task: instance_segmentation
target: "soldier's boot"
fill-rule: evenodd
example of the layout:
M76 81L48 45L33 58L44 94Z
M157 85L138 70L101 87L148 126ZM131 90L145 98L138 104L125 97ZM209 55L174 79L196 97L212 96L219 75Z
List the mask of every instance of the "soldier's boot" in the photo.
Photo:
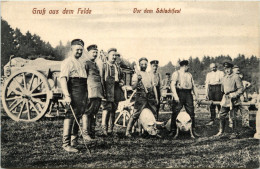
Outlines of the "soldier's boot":
M217 137L222 136L224 132L225 128L225 123L226 123L225 119L220 119L219 124L219 130L217 134L213 136Z
M229 138L230 139L234 139L239 138L239 132L237 130L237 120L235 119L231 120L233 121L232 132Z
M76 147L78 144L78 135L79 127L77 123L76 124L76 120L73 120L72 124L71 135L71 145L72 147ZM77 119L78 121L80 120L78 119Z
M104 136L108 136L108 111L107 110L103 110L102 115L102 131Z
M113 131L115 118L115 113L111 112L110 111L110 115L108 127L108 133L109 135L113 135Z
M95 115L91 115L90 120L90 134L91 138L95 139L95 134L96 120Z
M93 141L93 140L90 136L89 134L90 130L90 120L89 115L83 114L82 117L82 131L83 129L82 133L83 131L82 135L83 139L87 141Z
M192 132L195 137L200 137L200 136L195 130L195 117L191 117L192 121Z
M64 119L63 134L63 141L62 146L65 151L72 152L78 152L78 150L77 149L72 147L70 143L71 143L71 133L72 123L72 119Z
M114 125L110 124L108 128L108 132L107 130L108 135L113 135L113 131Z
M132 138L130 137L132 137L131 132L133 126L135 122L134 118L131 116L128 123L126 131L126 135L125 133L126 137Z

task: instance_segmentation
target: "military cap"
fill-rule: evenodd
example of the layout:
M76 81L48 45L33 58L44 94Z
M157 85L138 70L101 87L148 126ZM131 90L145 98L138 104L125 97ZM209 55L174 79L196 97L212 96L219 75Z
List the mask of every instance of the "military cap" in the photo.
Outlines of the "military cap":
M166 73L166 75L170 75L170 73Z
M143 60L147 61L148 63L148 59L144 57L143 57L139 59L139 63Z
M158 66L159 62L158 60L153 60L149 63L152 65L153 64L157 64Z
M98 50L97 47L98 46L94 44L92 45L91 45L87 47L87 51L94 50Z
M75 45L79 45L83 47L84 47L84 43L83 40L79 39L75 39L71 41L71 46Z
M224 68L233 68L233 64L232 64L228 62L224 62L223 64Z
M115 48L112 48L108 49L108 53L107 51L108 54L113 51L116 52L117 52L117 49Z
M120 53L117 52L116 54L119 58L121 56Z
M189 64L188 60L182 60L184 61L180 61L179 65L180 63L180 66L188 65Z

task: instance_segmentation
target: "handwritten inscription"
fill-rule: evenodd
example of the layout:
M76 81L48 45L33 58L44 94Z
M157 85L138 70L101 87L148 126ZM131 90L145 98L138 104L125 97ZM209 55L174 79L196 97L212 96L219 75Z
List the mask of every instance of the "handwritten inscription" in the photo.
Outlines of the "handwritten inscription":
M181 7L180 9L172 8L163 8L149 9L147 8L143 9L133 8L133 13L138 13L136 14L140 13L144 13L148 14L155 13L161 14L159 13L172 14L181 13Z
M92 10L88 8L78 8L77 10L64 8L63 10L53 9L48 9L48 10L45 8L41 9L35 8L32 9L32 14L38 15L42 15L51 14L49 15L58 14L64 14L68 15L77 14L92 14Z

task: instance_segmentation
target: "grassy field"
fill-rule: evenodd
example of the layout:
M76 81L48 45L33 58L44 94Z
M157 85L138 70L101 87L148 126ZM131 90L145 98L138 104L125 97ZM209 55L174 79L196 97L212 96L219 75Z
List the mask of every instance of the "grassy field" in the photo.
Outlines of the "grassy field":
M178 168L182 167L189 168L193 167L208 168L219 168L223 167L228 168L259 168L259 141L252 138L254 130L246 128L240 128L242 138L231 140L225 137L221 139L209 137L217 133L217 124L210 127L204 125L209 119L209 113L204 109L201 108L196 111L196 118L198 122L197 132L203 136L197 139L191 139L188 133L181 134L179 138L175 140L167 136L167 131L161 130L162 139L136 136L131 139L124 137L125 128L116 127L116 135L105 138L101 136L100 127L100 114L98 114L97 135L97 142L89 147L92 153L92 157L88 156L87 152L82 143L80 138L79 153L70 153L66 152L61 148L62 144L62 128L63 124L62 117L48 118L44 118L38 122L28 123L15 122L2 114L1 139L1 168L8 168L20 167L27 168L69 168L73 167L82 168L103 168L107 167L111 168L142 167ZM160 121L169 119L170 114L160 114ZM227 129L228 134L231 129Z

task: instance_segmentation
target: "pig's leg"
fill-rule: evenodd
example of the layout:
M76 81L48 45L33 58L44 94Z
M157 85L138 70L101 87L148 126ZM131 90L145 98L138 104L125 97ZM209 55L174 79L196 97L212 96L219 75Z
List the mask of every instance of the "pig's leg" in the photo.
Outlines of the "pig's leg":
M174 137L175 140L178 136L179 134L179 128L177 127L176 133Z
M195 139L195 136L194 136L192 128L190 128L190 132L191 138Z

